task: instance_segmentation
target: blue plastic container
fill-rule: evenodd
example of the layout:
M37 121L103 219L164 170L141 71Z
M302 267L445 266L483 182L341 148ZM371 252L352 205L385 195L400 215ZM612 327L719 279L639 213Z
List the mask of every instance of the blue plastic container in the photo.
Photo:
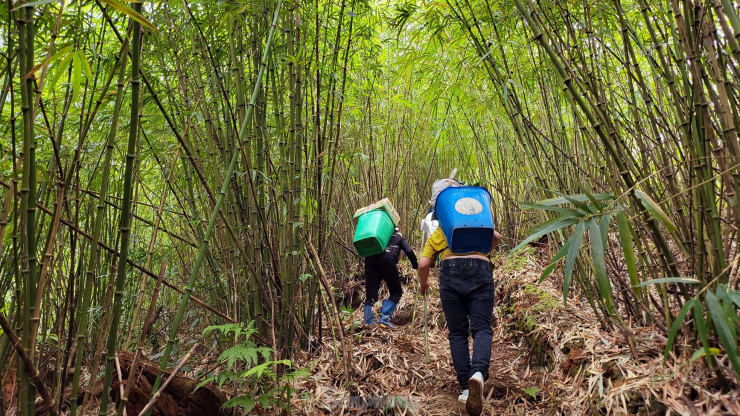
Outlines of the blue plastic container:
M452 252L460 254L474 252L489 253L492 247L494 232L494 227L491 209L491 195L485 188L469 186L450 187L443 190L438 196L435 209L437 218L448 243L449 248Z

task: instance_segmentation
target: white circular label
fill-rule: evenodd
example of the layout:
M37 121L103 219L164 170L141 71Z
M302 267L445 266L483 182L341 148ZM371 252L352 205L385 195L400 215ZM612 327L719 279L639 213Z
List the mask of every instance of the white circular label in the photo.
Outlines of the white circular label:
M469 197L465 197L458 200L455 204L455 210L459 213L463 215L474 215L478 214L482 212L483 208L482 204L477 200Z

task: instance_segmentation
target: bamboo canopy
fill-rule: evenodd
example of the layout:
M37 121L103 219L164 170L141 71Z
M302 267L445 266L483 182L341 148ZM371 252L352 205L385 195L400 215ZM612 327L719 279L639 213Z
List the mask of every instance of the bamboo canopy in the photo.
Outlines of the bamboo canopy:
M146 414L162 413L169 400L162 381L178 386L205 382L219 404L267 414L292 413L297 395L319 394L297 380L312 372L336 383L337 397L370 390L371 348L355 313L362 295L363 261L352 246L355 211L385 198L393 202L394 220L411 243L422 240L417 225L427 215L432 184L457 167L459 179L490 190L495 225L505 239L494 257L502 281L518 276L517 256L527 255L527 285L543 284L589 330L571 334L591 347L590 363L598 361L588 337L621 340L628 359L672 368L672 379L697 379L689 393L658 395L642 384L633 388L673 410L731 412L740 373L738 334L740 239L740 8L732 1L626 0L590 1L466 0L386 2L265 0L257 2L7 0L0 8L0 290L0 379L6 392L0 399L2 414L120 415L157 396ZM400 333L419 340L419 309L426 337L424 374L431 377L445 325L433 293L416 297L417 279L409 271ZM580 412L612 411L619 386L612 386L597 409L579 400ZM496 310L516 318L516 293L506 292ZM401 334L377 338L404 346L405 358L421 357ZM525 334L516 340L532 344L514 362L528 364L538 348ZM565 391L540 385L532 400ZM516 344L504 331L506 324L493 322L502 343ZM551 316L540 310L532 320L552 324ZM146 393L133 380L150 373ZM576 362L554 353L550 365ZM563 383L580 379L567 371L556 376ZM560 350L557 333L546 348ZM169 367L193 382L178 382Z

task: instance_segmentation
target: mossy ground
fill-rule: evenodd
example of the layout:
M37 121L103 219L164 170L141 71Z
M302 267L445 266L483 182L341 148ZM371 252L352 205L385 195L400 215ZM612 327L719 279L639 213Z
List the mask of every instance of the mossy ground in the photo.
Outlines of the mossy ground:
M536 330L544 316L548 316L553 312L564 308L561 299L533 283L527 283L519 277L529 273L527 264L532 264L533 258L539 257L535 248L526 247L509 257L493 260L501 260L498 276L506 276L498 282L500 287L499 296L498 315L508 322L511 329L522 333L529 348L529 359L532 364L544 367L551 365L550 348L546 345L542 345L541 334Z
M522 322L523 329L527 332L530 332L536 328L537 324L536 320L542 313L561 308L563 308L562 302L557 298L548 292L541 289L536 285L532 284L526 284L523 288L526 303L530 308L522 308L519 312L522 316L518 317Z

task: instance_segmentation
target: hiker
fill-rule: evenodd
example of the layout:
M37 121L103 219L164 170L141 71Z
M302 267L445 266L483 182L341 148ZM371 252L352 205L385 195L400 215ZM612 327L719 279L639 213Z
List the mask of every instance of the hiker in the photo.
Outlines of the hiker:
M418 272L421 293L425 293L429 287L428 280L429 272L438 257L441 263L439 277L440 297L449 332L448 337L453 363L460 388L459 401L466 404L466 410L470 415L479 416L483 409L483 388L489 374L493 332L491 326L495 289L492 273L492 265L489 257L502 238L500 234L494 231L491 252L487 253L472 252L463 254L456 254L450 250L443 230L440 226L431 235L424 246L419 264ZM472 331L473 349L472 360L469 352L468 339Z
M365 258L366 299L364 305L364 322L370 325L375 324L375 317L373 311L373 305L377 300L381 281L385 281L388 287L390 295L388 299L384 299L381 306L379 322L381 326L391 329L396 329L395 325L391 324L390 318L402 296L403 291L397 267L400 257L400 251L405 252L414 269L418 269L418 265L416 255L406 240L400 232L399 228L395 228L395 231L392 235L384 252Z

